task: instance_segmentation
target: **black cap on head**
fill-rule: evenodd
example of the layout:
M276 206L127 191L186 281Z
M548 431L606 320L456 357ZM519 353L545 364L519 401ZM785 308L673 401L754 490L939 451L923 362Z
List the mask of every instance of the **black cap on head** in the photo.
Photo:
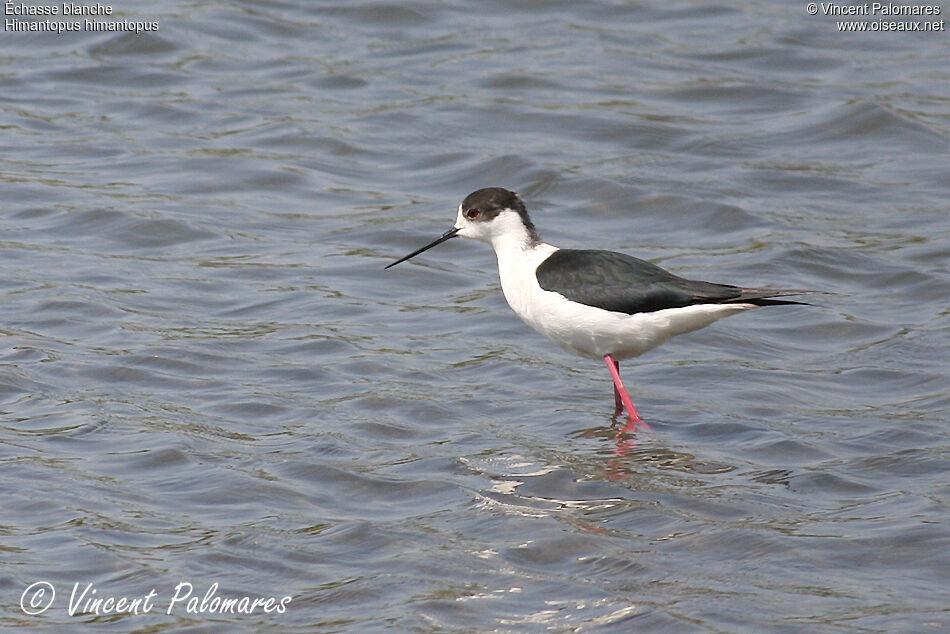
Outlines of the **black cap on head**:
M501 212L507 209L517 212L534 242L540 242L539 236L519 195L512 191L498 187L491 187L477 190L469 194L462 202L462 214L466 216L469 210L477 210L481 213L477 216L479 221L490 221Z

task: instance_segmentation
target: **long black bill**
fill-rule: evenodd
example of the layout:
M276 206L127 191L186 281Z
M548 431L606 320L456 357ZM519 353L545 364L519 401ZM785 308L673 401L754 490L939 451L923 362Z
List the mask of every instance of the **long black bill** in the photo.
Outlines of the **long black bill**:
M412 258L431 248L436 246L456 236L456 235L462 228L453 228L431 243L418 249L383 268L387 269Z

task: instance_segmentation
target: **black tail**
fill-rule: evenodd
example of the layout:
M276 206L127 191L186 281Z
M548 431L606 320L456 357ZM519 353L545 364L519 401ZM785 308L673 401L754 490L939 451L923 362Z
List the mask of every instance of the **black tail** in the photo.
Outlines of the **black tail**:
M776 297L781 297L795 295L812 294L816 291L796 290L761 289L755 288L740 288L741 292L739 296L727 300L721 303L747 303L759 306L790 305L810 305L809 303L800 301L780 299L773 299Z
M788 300L784 300L764 298L755 299L744 301L732 301L727 303L747 303L759 306L792 305L812 305L807 302Z

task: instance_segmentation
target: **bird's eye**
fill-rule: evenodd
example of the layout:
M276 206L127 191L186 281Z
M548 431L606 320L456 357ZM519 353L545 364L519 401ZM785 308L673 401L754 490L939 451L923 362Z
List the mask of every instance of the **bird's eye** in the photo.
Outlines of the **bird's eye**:
M475 219L480 215L480 211L477 209L472 208L474 209L470 209L465 212L465 216L470 219Z

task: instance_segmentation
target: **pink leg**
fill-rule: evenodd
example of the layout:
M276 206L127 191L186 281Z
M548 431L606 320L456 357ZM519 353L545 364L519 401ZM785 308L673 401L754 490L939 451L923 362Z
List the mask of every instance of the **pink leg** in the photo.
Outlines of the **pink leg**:
M621 404L626 407L629 417L631 423L642 422L624 385L619 372L619 364L609 353L603 356L611 375L614 383L615 397L615 403L617 407L617 413L619 413Z
M614 416L617 417L622 413L624 405L620 394L615 385L614 384L615 407L615 411Z

